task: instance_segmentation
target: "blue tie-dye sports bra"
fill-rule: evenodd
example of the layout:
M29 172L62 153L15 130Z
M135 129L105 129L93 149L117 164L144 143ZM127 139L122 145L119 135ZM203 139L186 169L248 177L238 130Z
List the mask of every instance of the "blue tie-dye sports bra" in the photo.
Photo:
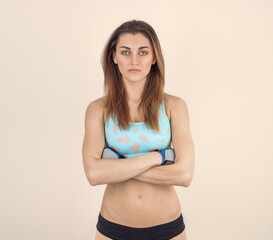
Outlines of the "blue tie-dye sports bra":
M159 105L159 123L160 131L156 132L155 130L150 129L146 126L145 122L130 122L131 129L127 130L121 130L118 126L116 116L114 119L112 114L105 122L105 145L113 149L126 158L129 158L153 151L156 149L165 149L171 146L171 129L170 122L167 115L165 110L164 101Z

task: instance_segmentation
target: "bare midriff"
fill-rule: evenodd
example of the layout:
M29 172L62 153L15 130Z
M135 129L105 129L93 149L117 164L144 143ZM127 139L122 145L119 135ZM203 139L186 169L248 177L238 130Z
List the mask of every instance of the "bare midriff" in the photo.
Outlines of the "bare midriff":
M179 217L181 213L181 205L174 186L166 185L152 184L134 179L131 179L120 183L108 184L105 190L100 211L103 217L112 222L131 227L141 228L154 226L172 221Z

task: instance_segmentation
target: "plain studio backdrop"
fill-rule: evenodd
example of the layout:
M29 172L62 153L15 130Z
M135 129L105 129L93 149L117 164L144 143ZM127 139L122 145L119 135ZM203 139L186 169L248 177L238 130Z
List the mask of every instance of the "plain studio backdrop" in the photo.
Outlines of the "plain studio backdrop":
M23 239L28 240L93 240L105 185L90 186L83 171L82 150L85 111L89 103L103 95L103 73L100 61L102 50L110 34L123 22L134 19L147 21L155 30L161 43L166 69L165 92L183 98L189 107L190 125L195 147L196 161L193 181L189 188L175 186L181 202L188 240L273 240L273 193L273 140L273 2L269 0L241 0L143 1L126 1L50 0L46 1L26 0L1 0L0 5L0 68L1 150L0 185L1 189L0 208L0 239L7 240Z

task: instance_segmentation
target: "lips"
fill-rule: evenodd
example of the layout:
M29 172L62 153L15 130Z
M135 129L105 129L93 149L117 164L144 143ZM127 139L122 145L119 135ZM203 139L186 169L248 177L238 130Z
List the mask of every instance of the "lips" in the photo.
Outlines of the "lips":
M135 71L133 72L140 71L139 69L138 69L129 69L129 71Z

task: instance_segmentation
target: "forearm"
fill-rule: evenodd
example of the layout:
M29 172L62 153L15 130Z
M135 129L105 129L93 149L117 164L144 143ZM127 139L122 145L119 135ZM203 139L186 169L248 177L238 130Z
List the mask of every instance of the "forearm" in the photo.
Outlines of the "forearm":
M145 182L154 184L167 185L187 186L188 178L188 174L185 172L181 172L180 168L177 167L175 163L174 164L158 166L153 167L140 174L139 175L134 177L134 179Z
M147 153L134 157L130 158L118 159L98 159L94 160L90 171L89 178L92 185L99 185L104 184L121 182L135 177L153 167L159 164L159 159L157 153L151 152L152 153Z

